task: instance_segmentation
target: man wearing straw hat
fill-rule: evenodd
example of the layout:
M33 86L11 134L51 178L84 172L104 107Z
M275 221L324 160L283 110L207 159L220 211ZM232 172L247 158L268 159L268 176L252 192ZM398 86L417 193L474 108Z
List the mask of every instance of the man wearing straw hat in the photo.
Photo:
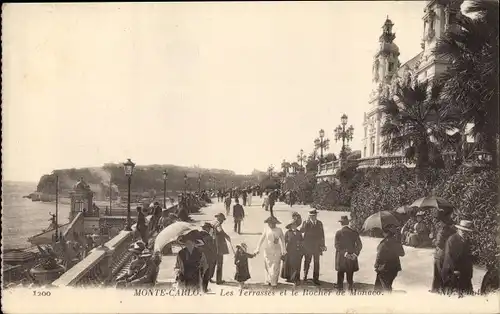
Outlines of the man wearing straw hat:
M303 223L303 225L300 231L304 234L304 246L305 250L304 263L304 282L307 281L307 277L310 266L311 260L314 259L313 272L313 282L316 286L320 284L319 279L319 272L320 264L319 259L322 252L326 250L324 230L322 222L317 219L317 211L312 209L309 213L309 219Z
M459 224L454 226L457 228L457 232L448 238L445 246L444 259L441 274L443 279L444 291L448 292L457 292L461 295L471 293L473 290L472 284L473 270L473 264L470 246L470 236L473 231L473 225L472 221L466 220L461 220Z
M231 249L232 249L234 253L234 250L231 243L231 239L223 229L222 226L223 222L227 219L223 213L220 213L215 216L217 220L213 225L213 233L216 246L217 257L216 258L216 284L220 285L224 283L222 279L223 269L223 256L229 254L229 249L226 241L229 241L231 245Z

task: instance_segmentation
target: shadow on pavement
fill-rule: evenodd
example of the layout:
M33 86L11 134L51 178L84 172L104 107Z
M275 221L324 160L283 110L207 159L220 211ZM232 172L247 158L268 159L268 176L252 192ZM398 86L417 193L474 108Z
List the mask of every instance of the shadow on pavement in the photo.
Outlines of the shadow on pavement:
M310 280L304 281L306 282L302 281L300 285L302 287L314 287L324 289L334 289L334 285L332 282L328 282L320 280L319 281L320 285L317 285L312 282L312 280L308 279Z
M241 232L241 235L260 235L263 233L258 232L254 233L250 232Z

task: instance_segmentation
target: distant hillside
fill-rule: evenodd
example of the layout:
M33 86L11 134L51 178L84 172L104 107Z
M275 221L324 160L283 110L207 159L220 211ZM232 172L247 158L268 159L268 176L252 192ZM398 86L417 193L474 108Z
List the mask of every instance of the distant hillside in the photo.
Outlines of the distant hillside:
M148 192L155 190L160 194L163 189L163 171L167 169L168 175L167 186L167 190L176 191L180 191L184 190L184 175L187 174L188 178L188 187L192 190L198 190L198 177L201 173L201 189L220 188L245 185L250 184L259 184L258 177L254 175L236 175L233 171L221 169L208 169L188 167L183 167L172 165L151 165L143 166L137 165L134 170L132 181L132 191L137 193ZM108 194L110 181L115 194L116 193L124 194L127 190L127 181L122 164L106 164L101 167L74 169L76 168L54 170L52 174L48 175L43 175L40 179L37 188L37 192L51 194L55 194L56 175L59 175L59 181L60 191L63 193L73 188L73 186L82 176L94 192L98 193Z

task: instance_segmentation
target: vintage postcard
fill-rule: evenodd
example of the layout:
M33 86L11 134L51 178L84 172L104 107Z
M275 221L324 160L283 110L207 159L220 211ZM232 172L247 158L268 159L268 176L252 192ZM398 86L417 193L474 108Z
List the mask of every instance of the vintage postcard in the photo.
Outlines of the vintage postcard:
M8 3L2 9L2 312L13 313L499 313L499 141L498 0L432 0L416 1L80 3Z

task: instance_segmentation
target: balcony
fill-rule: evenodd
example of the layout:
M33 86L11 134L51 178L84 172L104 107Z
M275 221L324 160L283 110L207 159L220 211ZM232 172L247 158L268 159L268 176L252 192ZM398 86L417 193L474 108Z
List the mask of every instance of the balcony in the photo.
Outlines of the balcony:
M341 160L334 160L336 161L332 161L325 163L319 164L318 167L317 177L326 177L335 175L338 169L340 169L341 164Z
M389 168L393 167L397 165L403 165L410 168L415 167L414 163L409 160L405 157L401 155L395 156L379 156L359 159L358 168L362 169L363 168L377 167L384 168Z

